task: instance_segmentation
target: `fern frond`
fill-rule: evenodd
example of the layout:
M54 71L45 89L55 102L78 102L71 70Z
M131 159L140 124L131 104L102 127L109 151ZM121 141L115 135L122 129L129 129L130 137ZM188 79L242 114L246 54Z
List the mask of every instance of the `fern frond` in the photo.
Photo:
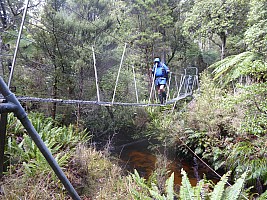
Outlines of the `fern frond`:
M204 188L205 180L202 179L202 181L201 179L195 187L194 190L195 198L198 200L205 199L205 197L206 197L208 193L206 195L206 193Z
M259 200L266 200L267 198L267 190L263 193L262 193L258 199Z
M234 185L231 186L226 189L225 194L225 198L223 199L230 200L237 200L238 198L242 193L242 191L244 184L247 174L247 172L243 173L239 179L238 178Z
M242 75L245 75L245 72L244 67L248 68L252 66L254 60L257 59L257 55L255 53L251 52L243 52L243 53L236 55L230 56L222 60L211 65L209 68L213 70L212 74L214 75L214 80L218 80L220 78L224 79L223 80L223 84L224 86L230 82L238 78Z
M223 193L224 191L225 185L231 172L230 171L228 172L222 176L221 180L217 183L211 195L211 199L214 200L222 200Z
M167 200L172 200L174 197L174 172L173 172L170 177L166 180L166 184L165 188L166 186Z
M181 169L182 179L182 184L180 188L180 198L183 200L192 200L196 199L194 197L194 192L189 180L186 173L183 169Z

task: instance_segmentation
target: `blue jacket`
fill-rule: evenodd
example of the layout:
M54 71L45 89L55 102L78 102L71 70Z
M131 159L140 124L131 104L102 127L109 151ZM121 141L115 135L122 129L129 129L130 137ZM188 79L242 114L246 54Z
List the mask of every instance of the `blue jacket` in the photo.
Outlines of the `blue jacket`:
M159 77L163 77L168 78L169 69L164 63L160 62L156 67L156 64L154 64L152 71L153 77L154 75L155 72L155 78Z

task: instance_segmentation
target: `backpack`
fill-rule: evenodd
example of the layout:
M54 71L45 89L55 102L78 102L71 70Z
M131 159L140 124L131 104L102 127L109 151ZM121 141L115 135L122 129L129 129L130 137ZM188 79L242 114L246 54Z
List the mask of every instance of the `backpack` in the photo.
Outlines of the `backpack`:
M160 63L161 64L157 66L157 69L155 65L154 67L154 70L156 70L155 75L157 77L166 77L167 76L167 72L164 66L164 64Z

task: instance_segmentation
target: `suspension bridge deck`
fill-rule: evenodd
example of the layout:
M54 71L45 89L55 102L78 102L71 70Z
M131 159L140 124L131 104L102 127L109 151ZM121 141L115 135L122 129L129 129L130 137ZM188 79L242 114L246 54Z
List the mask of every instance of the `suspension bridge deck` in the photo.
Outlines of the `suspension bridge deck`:
M77 100L70 100L60 99L46 98L26 97L18 96L17 99L21 102L38 102L51 103L70 104L79 104L90 105L109 106L131 106L140 107L159 106L164 106L168 105L173 104L178 101L187 97L191 95L189 94L183 94L173 99L171 99L164 104L152 103L137 103L131 102L133 103L117 102L111 102L97 101ZM4 98L0 96L0 100L2 98Z

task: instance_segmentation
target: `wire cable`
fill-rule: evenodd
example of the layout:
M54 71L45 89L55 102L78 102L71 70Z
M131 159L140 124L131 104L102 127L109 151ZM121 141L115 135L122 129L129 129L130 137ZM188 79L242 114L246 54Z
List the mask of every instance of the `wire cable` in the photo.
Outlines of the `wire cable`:
M196 157L207 167L220 178L221 178L223 177L219 174L211 167L202 159L186 144L183 140L178 137L178 138L187 149ZM241 193L242 196L247 200L249 200L246 196ZM230 184L227 180L226 183L230 186L232 186L232 184Z
M16 63L16 59L19 46L20 42L20 40L23 28L24 23L26 16L26 15L28 8L29 0L25 0L26 2L24 8L23 16L22 19L20 28L18 36L15 50L13 59L12 64L11 70L8 82L8 88L10 88L11 82L13 76L15 63Z

